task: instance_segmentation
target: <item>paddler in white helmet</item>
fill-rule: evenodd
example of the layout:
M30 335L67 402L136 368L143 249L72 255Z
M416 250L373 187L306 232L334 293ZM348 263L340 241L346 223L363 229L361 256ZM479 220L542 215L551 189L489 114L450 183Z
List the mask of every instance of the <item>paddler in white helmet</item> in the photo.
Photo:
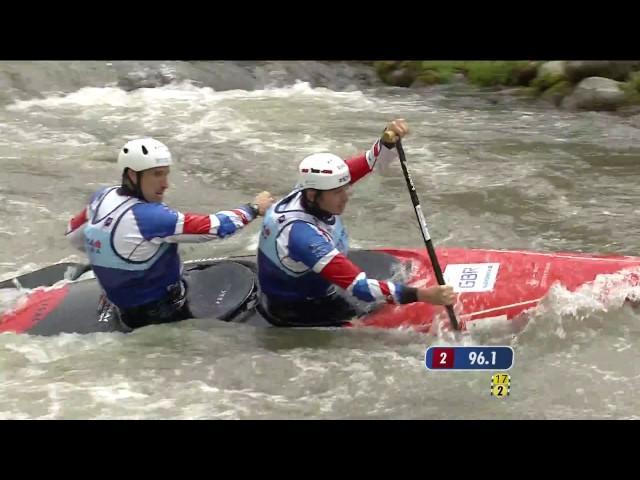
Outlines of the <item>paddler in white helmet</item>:
M186 299L186 286L182 276L182 266L176 244L183 242L195 243L225 238L239 232L259 215L263 215L274 200L270 193L261 191L252 202L211 214L182 213L169 207L162 201L169 186L169 175L173 160L168 147L154 138L140 138L128 142L120 149L117 162L122 174L122 184L101 189L92 195L87 206L69 222L66 234L73 245L87 253L90 263L104 293L100 314L117 314L125 325L133 329L155 323L163 323L185 319L191 317Z
M262 294L260 309L270 322L279 326L339 326L359 314L357 308L343 295L337 293L336 287L355 299L369 303L403 304L417 302L445 305L453 304L455 295L451 286L434 286L426 288L416 288L394 282L367 278L366 273L348 259L348 237L340 216L347 206L351 186L381 165L390 163L397 155L394 144L408 133L408 123L403 119L396 119L387 125L383 134L367 152L345 160L332 153L317 153L304 158L299 165L299 181L294 190L270 208L265 215L259 243L258 256L259 283Z

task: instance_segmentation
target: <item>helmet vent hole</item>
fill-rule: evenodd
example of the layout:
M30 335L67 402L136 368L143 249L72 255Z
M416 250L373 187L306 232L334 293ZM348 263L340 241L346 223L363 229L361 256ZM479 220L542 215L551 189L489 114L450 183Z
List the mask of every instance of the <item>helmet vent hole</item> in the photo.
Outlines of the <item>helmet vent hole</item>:
M123 151L125 154L128 154L128 148L124 148Z
M147 155L148 154L148 150L147 149L143 144L142 149L143 154Z

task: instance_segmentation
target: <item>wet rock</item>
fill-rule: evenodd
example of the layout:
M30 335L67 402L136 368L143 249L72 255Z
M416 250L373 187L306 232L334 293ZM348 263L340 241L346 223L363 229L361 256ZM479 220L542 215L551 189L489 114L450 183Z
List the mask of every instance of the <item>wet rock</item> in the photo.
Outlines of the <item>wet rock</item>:
M404 67L393 71L388 74L387 79L387 83L392 86L403 87L410 87L416 78L416 74L408 68Z
M568 61L565 68L567 77L572 83L577 83L586 78L591 77L600 77L623 81L633 70L640 69L640 61Z
M532 61L525 65L514 70L512 74L513 76L513 84L520 86L526 86L530 84L536 77L538 73L538 62Z
M129 65L126 70L120 67L121 72L117 82L118 87L126 91L131 91L142 88L157 88L172 83L177 77L170 67L161 64L156 66L141 67L137 69L132 69Z
M600 111L613 111L624 105L626 97L625 93L621 87L621 83L611 79L600 77L589 77L581 81L575 88L572 94L566 98L562 103L563 108Z
M530 84L542 92L557 83L566 80L565 65L565 61L551 61L541 64L538 68L536 77Z
M543 76L547 75L564 77L566 74L565 66L567 62L561 61L550 61L544 63L540 65L537 72L538 76Z

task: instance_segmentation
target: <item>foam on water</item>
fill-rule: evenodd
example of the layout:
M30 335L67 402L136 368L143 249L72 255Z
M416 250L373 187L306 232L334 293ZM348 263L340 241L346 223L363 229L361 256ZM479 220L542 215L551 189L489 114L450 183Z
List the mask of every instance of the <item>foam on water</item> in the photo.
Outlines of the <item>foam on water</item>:
M86 87L66 95L56 95L41 99L22 100L7 106L7 110L44 120L37 133L18 124L10 125L15 134L8 137L25 141L51 143L51 138L66 137L66 146L82 146L86 152L97 139L88 133L82 133L82 122L97 122L114 126L130 123L137 126L128 136L134 137L141 124L145 132L153 131L157 137L170 136L174 143L189 143L207 138L210 146L235 140L243 147L258 154L269 152L272 147L281 150L296 148L309 149L330 148L332 143L312 144L305 137L284 139L281 132L270 133L266 136L259 132L272 132L277 125L272 119L272 113L282 109L281 99L287 98L287 109L293 111L303 119L311 120L303 113L310 109L325 111L336 110L356 112L374 109L381 100L374 100L361 91L338 92L319 87L315 88L304 82L298 82L290 86L257 90L230 90L218 92L208 87L197 87L187 81L156 88L142 88L129 92L113 87ZM62 129L55 116L73 114L79 122L71 122L67 129ZM9 146L16 145L16 140L7 140Z
M86 87L65 95L54 95L42 99L20 100L5 107L10 111L22 111L41 107L47 109L87 107L128 107L144 105L153 109L153 104L172 103L202 110L207 107L226 100L251 100L275 98L300 99L316 99L335 102L335 106L356 107L370 107L376 104L361 91L339 92L320 87L312 88L308 82L296 82L291 86L253 90L228 90L218 92L209 87L198 87L187 81L155 88L142 88L129 92L113 87Z
M637 215L619 215L634 211L638 128L603 113L580 114L515 103L489 104L485 95L453 95L441 87L423 92L403 89L337 92L303 83L253 91L239 90L217 91L185 82L127 92L116 87L84 88L68 94L12 103L0 119L0 154L9 176L0 193L0 209L10 219L1 226L0 237L8 246L0 264L5 279L50 264L71 253L63 236L64 225L101 181L109 181L115 153L124 140L143 134L170 140L180 164L175 181L183 190L172 199L194 208L244 201L255 189L289 187L289 167L304 154L321 149L349 155L369 146L386 121L399 115L407 117L413 130L405 145L411 170L436 244L488 248L563 248L593 251L618 241L618 251L637 237ZM637 289L614 276L572 293L556 286L538 309L524 315L530 320L522 332L475 331L459 336L443 329L432 336L409 331L353 331L269 332L202 321L152 327L127 336L109 334L39 338L9 334L0 335L0 389L0 418L435 418L630 417L635 410L630 392L640 387L635 354L640 326L638 314L621 302L628 297L639 298ZM353 246L421 246L421 242L401 172L396 168L389 176L368 178L353 196L348 222ZM489 397L486 373L429 374L424 367L425 348L434 345L512 344L517 353L512 398L499 403ZM256 251L256 230L214 245L180 247L186 259ZM1 289L0 311L18 303L25 291Z
M559 284L553 285L546 296L535 309L526 314L529 321L526 335L533 333L547 337L554 336L560 339L573 338L574 335L584 335L586 331L592 334L601 332L602 328L618 328L605 321L607 312L623 314L632 325L636 324L640 328L640 316L634 313L632 305L640 299L640 286L638 282L639 268L624 270L615 274L606 274L598 275L594 281L583 285L574 291L570 291ZM628 305L627 300L633 303Z

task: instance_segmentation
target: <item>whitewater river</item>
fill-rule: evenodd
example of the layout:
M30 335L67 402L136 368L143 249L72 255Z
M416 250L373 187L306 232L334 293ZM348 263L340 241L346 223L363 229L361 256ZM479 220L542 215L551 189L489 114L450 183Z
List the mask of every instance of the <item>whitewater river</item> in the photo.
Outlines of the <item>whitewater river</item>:
M336 74L331 81L311 81L293 67L271 70L257 80L251 65L218 66L224 88L213 88L202 81L217 65L190 75L189 69L150 88L117 80L140 66L121 64L117 73L106 73L113 65L74 62L73 69L30 62L20 66L23 83L4 91L0 108L0 280L63 260L84 260L63 238L67 220L83 207L91 192L120 178L114 161L119 147L129 139L149 134L168 144L177 162L166 201L177 209L207 213L239 205L264 188L281 195L293 187L297 163L308 153L327 150L346 157L369 147L391 118L404 117L412 128L404 147L436 246L638 254L640 233L640 118L593 112L564 112L544 104L456 86L417 91L384 87L355 74ZM511 345L516 353L508 399L490 397L491 372L429 372L423 364L426 347L449 340L406 331L360 330L267 330L213 321L154 326L128 334L112 333L39 337L8 333L0 335L0 419L52 418L191 419L428 419L637 418L632 392L640 388L640 316L627 307L601 308L596 300L566 294L548 299L544 312L532 312L528 328L515 335L462 336L460 344ZM421 247L422 241L398 163L389 171L364 180L355 189L344 217L354 247ZM259 225L256 221L241 234L223 241L181 247L184 260L255 252ZM0 290L0 312L11 308L22 293ZM248 73L233 84L236 68Z

